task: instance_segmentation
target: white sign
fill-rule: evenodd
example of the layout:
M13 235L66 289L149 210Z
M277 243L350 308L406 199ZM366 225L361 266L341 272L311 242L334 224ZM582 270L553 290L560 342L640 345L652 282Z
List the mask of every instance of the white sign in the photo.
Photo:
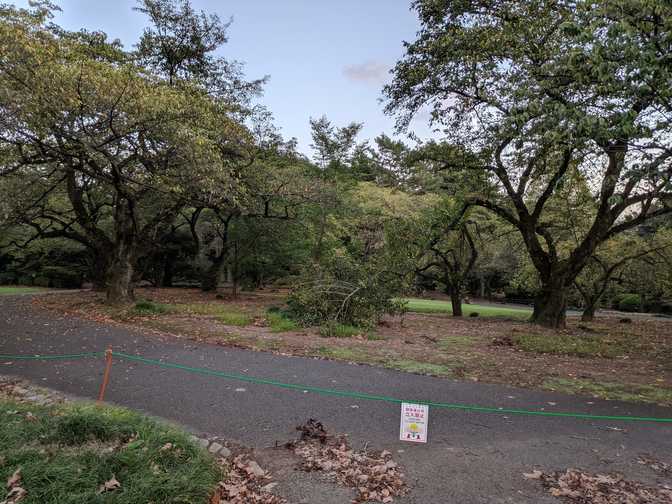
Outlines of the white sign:
M401 410L400 440L412 442L423 443L427 443L427 429L429 408L427 405L407 403L401 403Z

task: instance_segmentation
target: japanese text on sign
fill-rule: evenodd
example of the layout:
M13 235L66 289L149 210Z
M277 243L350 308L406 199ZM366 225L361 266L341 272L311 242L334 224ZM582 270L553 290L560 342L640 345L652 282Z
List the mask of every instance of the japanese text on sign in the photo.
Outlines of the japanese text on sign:
M427 443L427 431L428 413L429 409L427 405L407 403L402 403L401 408L400 440L414 442L423 443Z

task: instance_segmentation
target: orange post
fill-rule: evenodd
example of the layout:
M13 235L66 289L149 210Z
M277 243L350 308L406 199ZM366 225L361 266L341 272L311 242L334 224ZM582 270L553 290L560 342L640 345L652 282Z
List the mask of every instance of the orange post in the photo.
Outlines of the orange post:
M100 389L98 399L99 404L103 402L106 388L108 383L112 362L112 348L113 347L109 346L105 353L106 363L103 379Z

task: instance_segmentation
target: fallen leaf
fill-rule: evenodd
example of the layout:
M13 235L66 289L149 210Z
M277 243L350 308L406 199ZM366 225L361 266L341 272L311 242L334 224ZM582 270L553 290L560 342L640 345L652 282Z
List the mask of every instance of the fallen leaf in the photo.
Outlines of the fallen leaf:
M8 479L6 485L8 489L12 488L20 482L22 477L21 474L21 468L17 468L14 472Z
M121 487L121 483L117 480L115 476L113 475L111 479L107 481L102 485L100 487L98 491L99 494L111 491L113 491Z

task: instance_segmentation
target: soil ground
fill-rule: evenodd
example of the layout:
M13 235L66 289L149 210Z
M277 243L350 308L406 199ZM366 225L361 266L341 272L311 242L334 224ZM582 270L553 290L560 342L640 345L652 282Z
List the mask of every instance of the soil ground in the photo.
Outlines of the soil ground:
M501 384L582 394L596 397L672 405L672 322L668 320L649 320L635 319L626 323L615 317L598 317L593 323L582 323L577 317L569 317L567 330L558 331L547 330L518 319L488 318L456 318L443 314L408 313L402 318L386 319L372 331L363 331L349 337L323 337L318 328L280 327L271 324L268 308L283 306L286 293L281 291L260 291L242 294L233 299L191 289L139 289L137 296L166 308L165 313L145 313L133 307L112 308L104 304L101 293L87 292L38 297L33 302L40 307L107 323L134 326L191 340L287 355L309 356L375 365L414 373L448 377L458 380Z

